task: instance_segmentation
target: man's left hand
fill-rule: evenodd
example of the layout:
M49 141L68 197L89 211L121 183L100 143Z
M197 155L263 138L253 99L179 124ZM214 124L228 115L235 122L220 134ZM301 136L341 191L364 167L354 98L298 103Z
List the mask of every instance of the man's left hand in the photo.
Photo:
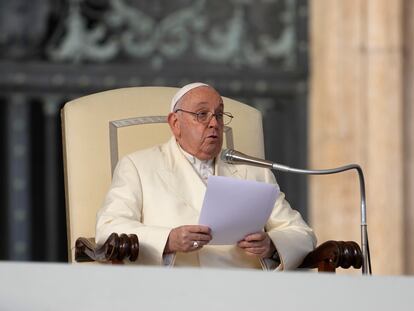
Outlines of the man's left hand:
M270 258L276 249L275 246L270 238L266 232L256 232L258 233L249 234L242 240L237 243L237 246L241 248L249 255L256 256L262 258Z

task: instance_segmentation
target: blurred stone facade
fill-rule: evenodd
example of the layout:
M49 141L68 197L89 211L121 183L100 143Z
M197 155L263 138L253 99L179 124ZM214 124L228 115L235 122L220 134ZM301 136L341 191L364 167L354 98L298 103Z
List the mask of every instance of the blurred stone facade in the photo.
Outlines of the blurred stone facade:
M156 85L161 86L180 86L192 81L204 81L216 87L224 96L236 98L263 111L267 158L293 166L305 167L307 156L306 122L307 118L307 86L308 68L307 17L308 9L306 0L181 0L177 1L109 0L16 0L12 1L0 0L0 144L1 182L0 211L0 243L7 246L0 249L0 259L66 261L66 236L62 154L59 110L66 101L87 94L120 87ZM277 177L291 204L306 216L306 179L281 174Z

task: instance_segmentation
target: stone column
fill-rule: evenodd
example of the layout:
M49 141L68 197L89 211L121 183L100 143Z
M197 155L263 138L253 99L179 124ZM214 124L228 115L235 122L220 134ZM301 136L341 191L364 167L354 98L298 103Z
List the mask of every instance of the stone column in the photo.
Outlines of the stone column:
M405 212L404 216L405 222L405 236L406 238L404 246L406 250L405 267L406 273L410 274L414 274L414 39L414 1L406 0L404 6L404 83L404 108L403 112L404 118L404 172L404 187L405 191L404 202Z
M361 163L366 175L368 216L368 228L374 274L404 274L404 226L403 147L404 129L403 125L402 34L402 0L359 0L341 1L315 0L310 2L311 8L310 38L311 46L311 83L309 143L310 167L315 168L333 167L353 162ZM359 227L360 220L358 179L356 173L346 173L337 176L311 177L310 182L310 220L321 242L328 239L349 240L360 240Z

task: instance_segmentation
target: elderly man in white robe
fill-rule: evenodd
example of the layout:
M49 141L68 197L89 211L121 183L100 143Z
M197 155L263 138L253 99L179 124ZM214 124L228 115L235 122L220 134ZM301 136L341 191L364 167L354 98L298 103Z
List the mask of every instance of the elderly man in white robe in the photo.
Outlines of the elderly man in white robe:
M224 110L223 100L218 92L212 87L203 83L192 83L181 88L172 99L168 120L173 136L167 143L133 153L120 160L114 173L113 180L105 201L97 216L96 237L98 244L102 244L112 232L132 234L137 234L140 244L139 264L195 267L242 268L273 270L287 270L296 268L307 254L314 249L316 242L313 232L303 220L298 212L291 208L281 191L263 231L250 233L235 245L208 245L212 237L210 228L197 224L206 188L207 177L211 175L225 176L270 183L278 186L272 173L268 169L240 165L236 166L222 162L219 156L222 146L224 125L229 123L233 116Z

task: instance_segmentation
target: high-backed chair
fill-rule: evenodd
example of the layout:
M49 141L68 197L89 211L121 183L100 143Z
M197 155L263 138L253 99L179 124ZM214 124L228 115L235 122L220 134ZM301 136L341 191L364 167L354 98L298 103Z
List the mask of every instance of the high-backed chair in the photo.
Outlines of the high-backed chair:
M107 260L112 261L122 260L128 256L130 260L135 260L138 255L138 242L136 237L113 234L101 249L96 248L91 237L95 236L95 227L96 213L101 206L110 185L112 173L119 158L131 152L165 142L172 136L166 118L169 112L169 102L178 89L169 87L133 87L107 91L79 98L66 104L61 112L63 137L67 227L69 261ZM258 110L234 100L223 97L226 110L231 112L235 117L230 125L225 127L223 147L234 148L256 157L264 158L262 118ZM337 244L333 245L323 254L332 253L329 261L337 261L345 245L348 253L358 253L359 245ZM312 253L308 260L307 267L317 267L319 258ZM353 262L344 265L355 265Z

